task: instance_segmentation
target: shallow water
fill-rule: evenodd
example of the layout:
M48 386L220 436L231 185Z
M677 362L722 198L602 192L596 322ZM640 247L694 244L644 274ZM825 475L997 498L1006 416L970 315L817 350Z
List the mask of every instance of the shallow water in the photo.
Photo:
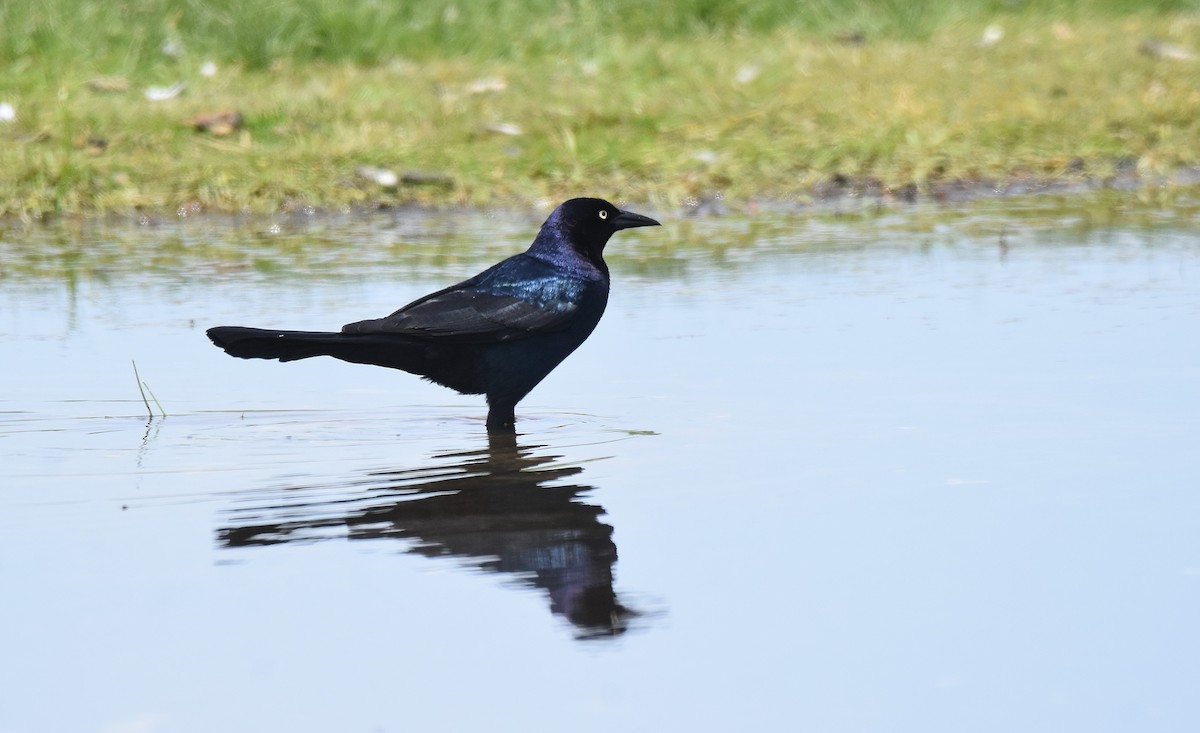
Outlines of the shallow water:
M1200 248L1187 222L1008 208L953 217L922 209L875 216L691 219L617 238L610 244L616 287L598 332L519 406L516 441L487 441L481 404L403 374L322 359L286 365L230 359L208 344L202 329L222 323L321 329L380 314L522 247L538 222L523 216L396 214L326 223L176 222L5 237L0 252L0 379L0 581L3 585L0 731L431 730L623 730L1054 731L1195 730L1200 673L1200 443ZM168 414L147 420L130 361Z

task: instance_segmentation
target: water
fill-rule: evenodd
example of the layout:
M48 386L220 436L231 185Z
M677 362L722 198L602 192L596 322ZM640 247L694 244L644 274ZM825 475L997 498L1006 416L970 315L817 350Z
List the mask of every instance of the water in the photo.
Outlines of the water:
M592 338L519 406L517 440L487 442L483 404L401 374L322 359L286 365L230 359L207 343L202 328L221 323L318 329L383 313L521 246L537 222L525 217L398 215L311 223L285 221L278 241L263 223L110 224L1 246L0 534L2 731L421 730L577 730L1100 731L1197 729L1200 673L1200 443L1200 248L1186 222L1092 218L1073 211L903 212L880 216L676 220L661 231L618 236L610 247L617 282L609 312ZM130 361L169 414L148 420Z

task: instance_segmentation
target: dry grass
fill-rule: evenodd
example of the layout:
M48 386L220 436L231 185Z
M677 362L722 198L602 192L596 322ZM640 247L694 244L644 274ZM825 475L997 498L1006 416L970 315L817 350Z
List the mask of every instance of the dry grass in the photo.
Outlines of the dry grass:
M832 182L877 180L884 187L927 187L946 180L1104 177L1123 167L1152 177L1200 163L1200 60L1143 53L1143 40L1154 39L1200 54L1200 14L1181 12L1100 13L1030 11L998 14L978 10L933 19L904 33L886 27L863 42L831 36L832 21L817 30L779 23L760 29L684 27L655 38L641 30L597 36L570 49L533 41L506 55L458 53L441 57L426 47L417 59L371 53L369 63L319 54L218 59L215 77L200 74L206 55L195 51L169 62L133 62L99 91L94 78L120 70L122 57L93 65L73 57L56 66L29 54L13 59L0 98L16 110L16 120L0 125L0 214L11 216L187 208L229 211L422 203L526 202L581 193L669 202L720 194L730 201L805 198ZM245 126L224 135L198 131L184 122L223 109L240 112ZM159 103L144 98L146 85L186 81L182 95ZM398 173L397 185L383 185L360 172L366 166ZM155 36L138 40L139 58L153 56ZM993 43L982 40L993 24L1003 32ZM870 16L844 26L872 27Z

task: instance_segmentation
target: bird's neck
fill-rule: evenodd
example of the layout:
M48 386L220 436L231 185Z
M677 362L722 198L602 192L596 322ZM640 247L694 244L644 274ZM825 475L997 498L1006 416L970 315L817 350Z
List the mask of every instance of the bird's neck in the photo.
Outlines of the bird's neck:
M599 251L592 255L581 251L570 243L567 233L545 226L539 233L526 253L529 256L552 265L582 279L601 281L608 277L608 268Z

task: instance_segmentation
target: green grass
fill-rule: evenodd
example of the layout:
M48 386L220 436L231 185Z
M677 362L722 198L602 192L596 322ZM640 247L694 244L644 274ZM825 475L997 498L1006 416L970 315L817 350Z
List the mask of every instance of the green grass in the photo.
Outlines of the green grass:
M1129 166L1148 180L1200 162L1200 60L1161 59L1138 52L1142 40L1153 37L1200 54L1200 2L777 2L690 0L678 2L424 2L291 0L287 2L18 0L0 5L0 102L12 103L18 118L0 129L0 216L191 208L226 210L386 205L406 201L437 203L525 202L582 193L669 201L721 193L730 201L803 198L831 178L934 189L941 181L1104 177ZM226 107L243 113L246 129L225 138L193 131L184 120ZM414 181L387 190L355 174L363 166L436 174L434 183ZM186 81L185 93L167 102L149 102L143 89ZM128 91L99 92L86 83L102 75L127 81ZM980 44L986 27L1003 28L999 42ZM212 78L199 74L208 60L219 68ZM866 43L844 42L857 31Z

